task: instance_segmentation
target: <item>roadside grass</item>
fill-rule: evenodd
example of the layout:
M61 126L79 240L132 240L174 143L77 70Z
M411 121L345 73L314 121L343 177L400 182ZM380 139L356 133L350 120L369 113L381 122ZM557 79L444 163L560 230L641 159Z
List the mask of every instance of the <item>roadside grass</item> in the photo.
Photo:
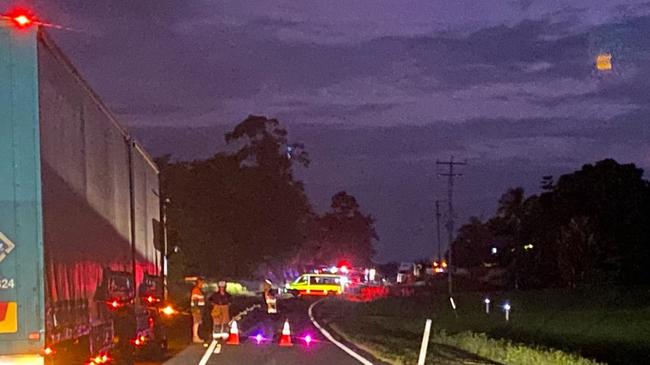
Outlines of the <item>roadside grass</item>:
M580 292L540 291L505 293L462 293L455 297L458 317L454 315L446 295L425 295L409 298L392 297L365 304L357 304L341 302L327 303L323 306L327 311L343 310L345 320L337 320L335 324L355 339L376 343L381 346L393 349L397 348L397 353L418 348L425 319L430 317L434 322L434 343L448 345L504 364L588 364L569 354L577 353L584 357L612 364L641 364L650 363L650 288L625 288L606 290L593 290ZM507 300L512 306L510 321L505 321L502 306ZM484 300L488 296L491 301L491 313L486 315ZM404 339L403 344L386 342L385 337ZM413 355L402 354L408 358ZM335 304L337 308L328 307Z

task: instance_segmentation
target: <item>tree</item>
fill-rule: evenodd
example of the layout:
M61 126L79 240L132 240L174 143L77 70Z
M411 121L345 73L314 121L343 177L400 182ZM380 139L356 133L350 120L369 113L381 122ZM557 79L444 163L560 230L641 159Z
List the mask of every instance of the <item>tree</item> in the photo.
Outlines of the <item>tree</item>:
M574 289L579 285L584 283L591 282L597 277L598 267L597 257L599 256L597 243L594 236L594 229L590 224L589 219L585 217L576 217L571 219L569 223L561 229L559 241L558 258L558 267L565 285Z
M375 252L374 243L378 238L374 225L374 218L361 212L360 207L354 196L348 194L344 191L336 193L332 198L331 210L321 217L317 218L313 227L311 246L320 263L326 264L343 259L350 261L356 266L369 265Z
M293 177L293 165L308 166L308 156L300 144L289 144L287 131L279 125L278 120L257 116L250 116L224 136L232 153L221 152L206 160L170 163L168 158L161 166L161 177L164 195L172 197L173 203L168 210L169 236L170 243L180 246L184 255L179 255L187 274L198 274L223 277L228 276L240 277L249 275L258 269L262 263L277 263L289 259L306 240L308 224L313 214L302 183Z
M469 268L480 266L492 260L491 248L495 241L495 236L488 226L482 222L478 217L471 217L468 223L460 227L456 238L453 243L454 256L456 259L456 265L460 267Z
M623 283L650 283L650 275L646 267L650 260L650 231L647 223L650 210L650 185L643 177L643 170L638 168L633 164L620 164L610 158L591 164L584 165L579 171L561 176L551 193L552 208L559 226L567 225L574 217L587 217L593 230L594 238L600 249L593 251L602 253L603 257L598 258L599 270Z
M573 173L563 175L555 182L551 176L543 177L543 193L525 198L522 188L509 189L500 199L496 214L486 223L499 242L504 242L508 248L500 254L501 264L506 267L514 287L547 287L557 285L576 287L583 284L611 282L622 284L637 284L650 283L650 272L646 269L650 261L650 227L647 223L650 215L650 183L643 179L643 171L632 164L620 164L613 160L607 159L591 164L587 164Z

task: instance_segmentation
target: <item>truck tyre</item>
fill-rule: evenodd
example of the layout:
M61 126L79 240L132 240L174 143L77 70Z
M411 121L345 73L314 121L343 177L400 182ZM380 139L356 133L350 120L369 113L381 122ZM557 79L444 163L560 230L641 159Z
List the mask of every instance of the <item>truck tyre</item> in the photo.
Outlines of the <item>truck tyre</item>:
M147 359L154 361L160 361L164 360L167 350L167 339L160 339L162 340L155 341L149 344L146 355Z

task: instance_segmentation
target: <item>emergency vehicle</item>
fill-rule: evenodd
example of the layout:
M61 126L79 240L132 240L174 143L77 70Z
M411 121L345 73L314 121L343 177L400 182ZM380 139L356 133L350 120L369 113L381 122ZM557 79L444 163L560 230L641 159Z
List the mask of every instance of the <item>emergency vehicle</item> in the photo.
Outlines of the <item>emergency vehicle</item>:
M310 274L304 274L300 276L294 281L288 284L287 285L287 291L295 296L314 295L337 295L343 293L345 289L346 277L334 274L320 274L312 273Z

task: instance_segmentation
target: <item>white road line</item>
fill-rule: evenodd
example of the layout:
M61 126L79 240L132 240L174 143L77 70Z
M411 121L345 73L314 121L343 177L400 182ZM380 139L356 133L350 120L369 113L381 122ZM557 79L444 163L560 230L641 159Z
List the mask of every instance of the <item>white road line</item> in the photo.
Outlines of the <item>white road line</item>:
M214 339L210 344L207 349L203 356L197 365L206 365L208 360L209 360L213 353L220 353L221 349L221 344L218 343L217 339ZM258 304L256 304L247 308L243 311L236 315L229 323L230 324L236 318L240 319L251 311L261 306Z
M199 365L206 365L213 352L215 348L218 343L217 340L213 340L208 347L206 351L201 359L198 364Z
M319 324L318 324L313 315L313 307L324 299L318 301L311 304L308 310L308 314L310 319L313 324L323 335L326 338L338 347L349 355L357 360L361 363L365 365L373 365L373 363L369 361L340 342L333 338L331 334Z

